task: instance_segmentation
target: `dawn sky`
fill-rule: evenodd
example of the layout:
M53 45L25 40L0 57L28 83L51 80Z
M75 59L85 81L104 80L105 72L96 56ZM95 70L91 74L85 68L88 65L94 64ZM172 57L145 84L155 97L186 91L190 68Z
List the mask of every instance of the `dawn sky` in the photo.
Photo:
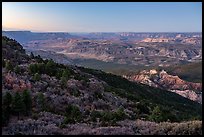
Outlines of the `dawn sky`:
M153 2L155 3L147 2L81 2L15 2L2 2L2 24L3 30L27 30L45 32L43 31L50 32L202 32L202 2Z

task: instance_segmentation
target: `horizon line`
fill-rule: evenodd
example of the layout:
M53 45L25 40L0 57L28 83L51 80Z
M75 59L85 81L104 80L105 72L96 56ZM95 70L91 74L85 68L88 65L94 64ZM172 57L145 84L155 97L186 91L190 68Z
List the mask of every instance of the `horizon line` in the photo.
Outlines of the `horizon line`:
M150 32L144 31L145 32L130 31L104 31L88 32L89 31L83 32L73 32L69 31L71 32L67 31L40 31L24 30L2 30L3 33L3 31L12 32L24 32L39 33L202 33L202 31L191 31L193 32L189 31L191 32L187 31L186 32L178 31L171 31L173 32L169 31L154 31Z

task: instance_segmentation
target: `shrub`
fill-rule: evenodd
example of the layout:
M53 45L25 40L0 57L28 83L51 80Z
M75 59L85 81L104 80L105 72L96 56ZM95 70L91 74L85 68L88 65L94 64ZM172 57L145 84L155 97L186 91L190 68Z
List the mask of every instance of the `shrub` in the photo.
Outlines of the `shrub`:
M68 116L65 116L65 118L63 122L63 124L74 124L75 122L74 118L73 120L72 117Z
M38 118L38 114L37 113L33 113L32 116L33 119L37 120Z
M102 115L101 120L105 122L110 122L110 121L115 119L114 115L115 117L114 113L107 111L108 112L103 112Z
M102 94L98 91L94 92L94 98L99 99L103 99L103 98Z
M66 127L66 123L65 125L66 121L65 121L59 125L59 129L60 127L61 129Z
M82 114L77 106L71 105L70 104L66 107L65 112L66 110L65 117L66 115L65 123L73 123L78 122L82 120Z
M148 107L149 105L143 101L140 102L136 104L136 108L138 109L139 114L143 114L141 113L145 114L149 114L149 108Z
M116 120L121 120L125 119L126 115L123 108L120 108L115 112L114 116Z
M36 72L33 78L35 81L39 81L40 79L40 75L37 73Z
M90 117L91 115L91 120L95 122L96 122L96 118L100 118L101 117L101 113L99 111L95 111L95 110L91 112Z
M76 97L79 97L81 95L80 91L76 89L72 89L70 93L72 93L70 94Z
M110 111L101 111L103 112L96 111L92 111L90 115L91 116L91 120L95 122L97 121L97 118L101 118L100 119L102 123L102 125L108 125L112 124L111 125L116 123L116 121L122 120L126 118L126 115L123 108L120 108L114 112Z

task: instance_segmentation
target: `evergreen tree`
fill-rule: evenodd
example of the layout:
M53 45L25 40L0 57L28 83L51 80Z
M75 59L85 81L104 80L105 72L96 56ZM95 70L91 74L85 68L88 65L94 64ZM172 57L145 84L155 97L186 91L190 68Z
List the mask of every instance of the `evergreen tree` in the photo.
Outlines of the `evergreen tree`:
M14 72L18 74L20 73L20 69L18 65L14 68Z
M18 115L18 120L21 113L22 114L25 110L25 105L20 94L17 92L16 92L13 103L13 109L14 113Z
M45 64L43 63L38 63L37 66L37 72L38 74L42 74L47 73L45 69Z
M7 125L8 121L8 118L6 118L6 114L7 115L4 107L2 107L2 126L3 126Z
M37 99L37 106L40 111L42 111L46 109L45 103L45 99L44 94L40 92L39 94L38 92Z
M38 68L37 64L30 64L29 67L29 72L32 74L34 74L38 72Z
M150 116L149 117L150 120L152 121L159 122L163 121L163 114L159 106L158 106L154 107L154 108Z
M4 68L6 64L5 60L3 58L2 60L2 67Z
M13 67L10 61L6 61L6 62L5 66L7 70L11 70L12 72L13 68Z
M38 63L44 62L43 61L43 60L40 55L38 55L35 57Z
M12 95L8 92L6 92L6 93L3 97L3 98L2 102L3 100L2 104L3 102L2 107L2 120L3 122L1 123L6 124L7 124L9 120L11 112L12 99Z
M34 55L31 51L30 58L33 59L34 59Z
M63 75L61 76L66 78L67 81L70 76L70 71L68 69L64 69L62 74Z
M59 79L62 77L63 69L58 69L57 74L56 72L56 77Z
M62 88L66 88L67 82L67 81L66 77L61 77L60 82Z
M55 70L55 64L53 60L49 60L46 64L45 68L46 72L50 75L55 75L54 68Z
M36 72L33 78L35 81L39 81L40 79L40 75L37 73Z
M115 119L117 120L121 120L125 119L126 115L123 108L119 108L115 113Z
M8 92L6 92L5 96L3 98L3 105L10 107L12 102L12 95Z
M23 101L25 105L26 115L29 115L30 111L31 113L32 107L32 99L29 91L28 90L24 90L23 92L22 99L23 97Z
M66 107L65 111L66 111L65 117L66 115L66 123L65 121L66 125L68 123L74 123L80 121L82 119L82 115L81 112L77 106L71 105L70 104Z

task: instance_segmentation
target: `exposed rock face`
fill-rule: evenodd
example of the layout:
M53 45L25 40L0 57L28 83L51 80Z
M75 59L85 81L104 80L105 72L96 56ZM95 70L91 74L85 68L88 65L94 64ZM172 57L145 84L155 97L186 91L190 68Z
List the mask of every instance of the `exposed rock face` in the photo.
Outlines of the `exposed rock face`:
M202 92L200 93L196 93L192 90L171 90L171 91L176 93L184 97L188 98L192 100L197 101L200 103L202 103Z
M161 73L160 71L159 77L158 84L163 85L165 85L163 86L169 89L173 89L177 90L175 89L186 90L196 90L201 91L202 89L202 83L198 83L188 82L181 79L177 76L173 76L168 74L164 71L162 71Z
M147 38L141 41L142 42L168 42L172 41L172 39L162 38Z
M132 81L133 81L149 85L150 86L163 88L176 93L187 98L197 102L202 103L202 83L198 83L188 82L181 79L177 76L173 76L168 74L166 71L162 70L161 72L157 72L156 70L152 70L148 71L144 70L135 75L129 76L122 76L124 77Z
M162 43L162 42L166 43L171 42L178 42L186 44L195 44L193 45L201 44L201 39L197 37L190 37L192 38L185 37L181 37L181 35L178 35L174 38L161 38L163 37L159 38L146 38L140 41L141 42L145 42L150 43L154 42L152 43L157 42Z
M183 43L192 44L196 45L194 44L201 44L203 42L199 39L201 38L192 37L194 38L189 38L183 39L181 42Z
M150 76L146 75L134 75L136 76L132 76L131 78L124 76L124 77L132 80L133 81L139 82L140 83L147 84L151 86L157 87L159 86L150 80Z

